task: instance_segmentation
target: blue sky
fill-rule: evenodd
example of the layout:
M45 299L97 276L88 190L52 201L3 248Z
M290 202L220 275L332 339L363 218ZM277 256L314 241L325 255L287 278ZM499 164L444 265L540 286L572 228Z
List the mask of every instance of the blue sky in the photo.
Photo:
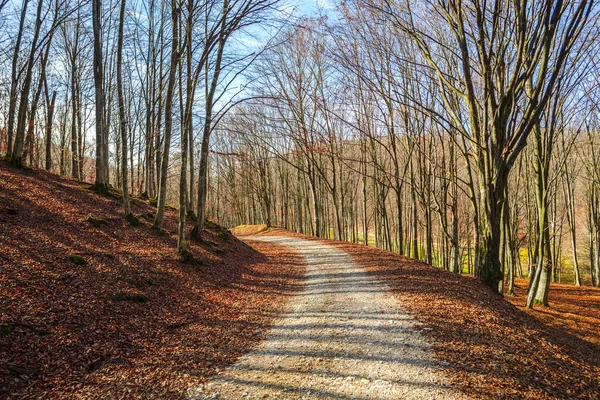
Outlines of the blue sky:
M320 10L326 13L331 10L333 10L335 6L335 2L332 0L283 0L288 4L298 7L300 14L305 15L309 15L317 13Z

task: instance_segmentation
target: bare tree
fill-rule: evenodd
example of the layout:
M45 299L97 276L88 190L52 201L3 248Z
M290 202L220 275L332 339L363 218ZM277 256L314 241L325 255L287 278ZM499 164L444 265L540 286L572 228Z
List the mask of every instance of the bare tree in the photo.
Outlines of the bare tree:
M96 141L95 176L95 190L100 193L105 193L108 189L108 177L105 172L106 172L104 149L103 143L106 134L105 119L105 103L104 78L104 63L102 47L102 0L92 0L93 49L93 69L95 93L95 129L96 133L95 137Z
M121 0L119 16L119 23L117 45L117 58L116 62L117 78L117 85L120 129L121 141L121 176L124 208L125 216L132 225L137 225L137 218L132 214L129 202L128 167L128 159L127 132L128 122L126 112L122 74L123 54L123 42L126 4L126 0Z
M410 1L385 0L383 4L369 2L368 6L381 10L394 21L397 29L408 35L417 44L424 61L436 74L441 96L454 128L469 141L476 162L481 195L480 202L482 242L479 249L480 255L479 263L475 267L475 275L496 292L501 293L503 280L500 252L502 210L509 173L550 100L557 81L569 58L575 42L585 27L592 10L593 1L564 2L560 0L549 2L535 1L527 7L518 2L489 4L471 1L466 4L433 0L417 5ZM463 121L456 112L456 106L451 103L449 93L459 94L462 106L468 111L468 121ZM453 53L443 51L441 35L451 34ZM447 65L459 65L460 75L449 75ZM425 23L425 14L438 16L433 24ZM530 85L529 95L525 94L525 85Z
M172 125L173 119L172 112L177 71L180 60L179 31L179 25L180 7L176 0L171 0L171 27L172 31L171 42L171 52L164 111L165 117L165 121L163 145L158 194L157 210L154 222L152 228L161 232L166 202L167 180L171 138L172 136Z
M21 12L19 27L16 37L16 41L14 49L11 70L11 83L9 95L8 126L8 135L7 158L12 158L13 135L18 89L18 81L17 76L19 56L25 21L29 0L24 0Z

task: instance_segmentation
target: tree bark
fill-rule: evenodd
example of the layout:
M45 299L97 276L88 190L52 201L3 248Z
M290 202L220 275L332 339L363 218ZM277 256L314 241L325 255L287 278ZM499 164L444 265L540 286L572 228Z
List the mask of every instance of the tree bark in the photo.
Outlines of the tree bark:
M42 21L42 6L43 2L39 0L36 16L36 20L32 42L26 69L26 72L22 89L21 94L18 113L17 128L10 160L12 165L19 167L23 166L23 155L25 135L27 120L27 111L29 104L29 96L32 80L32 75L40 29Z
M176 0L171 0L171 11L172 39L169 72L165 102L164 107L164 113L165 123L163 144L162 157L160 169L160 182L158 192L157 210L154 222L152 228L162 232L162 227L166 202L167 177L172 131L172 122L173 118L172 113L175 86L180 55L179 44L179 17L180 9L178 8Z
M116 76L118 102L121 144L121 180L123 196L124 211L125 215L130 221L134 221L129 202L128 169L128 154L127 127L128 123L126 113L122 74L122 62L124 27L126 0L121 0L119 16L119 21L117 45Z
M50 172L52 165L52 137L53 119L55 106L55 102L57 94L56 90L54 90L50 102L46 94L47 106L46 133L45 144L45 169ZM48 89L46 82L46 93Z
M95 190L100 193L106 193L108 190L108 178L105 174L105 167L104 162L105 158L104 151L105 123L105 105L104 76L102 48L102 0L92 0L93 49L93 69L95 92L95 145L96 149L95 166Z

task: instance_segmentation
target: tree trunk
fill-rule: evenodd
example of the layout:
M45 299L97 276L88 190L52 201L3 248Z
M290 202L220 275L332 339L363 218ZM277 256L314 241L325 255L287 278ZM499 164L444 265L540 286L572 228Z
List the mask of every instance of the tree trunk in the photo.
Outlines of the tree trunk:
M53 119L54 113L55 103L57 92L53 90L52 96L50 102L47 102L47 112L46 129L45 152L45 168L47 171L51 171L52 161L52 153L51 155L52 147L52 137ZM47 83L46 85L46 91L47 89Z
M130 208L129 199L128 174L128 159L127 128L128 122L127 120L123 85L122 70L123 37L126 0L121 0L119 16L119 22L117 48L116 73L117 93L118 99L121 145L121 180L123 196L124 212L126 217L132 224L136 224Z
M172 38L171 53L166 95L164 107L165 122L162 157L160 171L160 182L158 192L157 210L154 222L152 228L158 231L162 231L162 226L166 201L167 177L172 129L172 111L175 85L180 54L179 53L179 15L180 11L175 0L171 0Z
M198 180L199 178L198 190L197 219L195 229L198 235L201 233L204 228L208 183L208 165L210 137L212 132L214 99L218 84L221 71L221 65L226 41L229 33L226 31L227 17L229 11L229 0L224 0L223 7L223 12L217 47L217 52L214 67L213 74L206 98L205 119L199 164ZM208 72L208 62L207 60L206 72Z
M29 103L29 96L32 80L32 75L40 29L42 21L42 6L43 2L39 0L37 11L35 27L25 74L24 83L21 92L18 114L17 127L12 154L10 159L12 165L19 167L23 166L23 155L25 134L27 122L27 111Z
M18 58L20 51L20 46L22 38L26 14L29 0L23 0L23 7L21 13L18 33L17 34L12 63L11 72L11 83L9 95L8 126L8 141L6 158L10 160L12 154L14 126L18 92L18 77L17 73L18 67Z
M71 142L72 164L72 177L76 179L82 179L79 175L79 163L78 158L79 152L78 148L77 113L78 103L77 98L78 96L76 84L77 68L77 64L76 53L78 52L76 44L71 57L71 97L72 105L71 116L72 114L71 123Z
M482 212L481 229L482 229L479 249L474 250L480 252L479 259L479 263L475 265L475 276L479 279L496 293L501 294L503 281L502 268L500 260L501 232L502 215L501 210L505 200L503 195L504 191L504 187L502 180L501 172L498 172L496 186L490 183L486 186L482 184L481 193L481 205L479 208ZM485 182L481 178L479 182Z
M99 193L106 193L108 190L108 178L105 174L104 155L105 119L105 104L104 81L103 59L102 52L102 0L92 0L93 49L93 69L95 92L95 138L96 142L95 173L95 190Z

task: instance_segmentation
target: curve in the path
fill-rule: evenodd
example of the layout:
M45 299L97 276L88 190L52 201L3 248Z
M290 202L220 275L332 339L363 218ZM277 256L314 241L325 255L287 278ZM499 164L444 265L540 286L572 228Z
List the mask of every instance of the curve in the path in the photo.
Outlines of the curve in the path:
M265 340L252 352L240 358L238 363L214 376L208 384L188 390L188 397L198 399L248 399L264 398L287 399L441 399L461 397L445 384L441 371L433 359L431 349L419 332L414 329L415 322L403 309L386 286L369 275L345 252L322 242L280 236L255 236L247 239L271 242L291 247L304 257L306 268L305 289L291 299L291 311L275 322Z

